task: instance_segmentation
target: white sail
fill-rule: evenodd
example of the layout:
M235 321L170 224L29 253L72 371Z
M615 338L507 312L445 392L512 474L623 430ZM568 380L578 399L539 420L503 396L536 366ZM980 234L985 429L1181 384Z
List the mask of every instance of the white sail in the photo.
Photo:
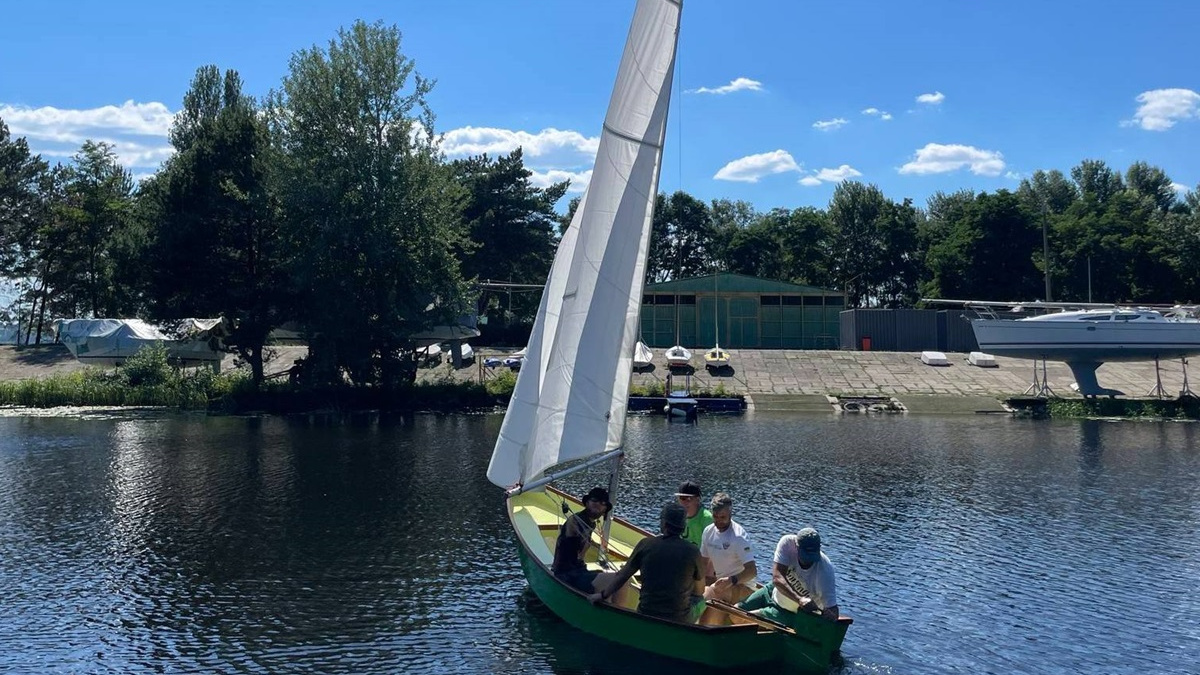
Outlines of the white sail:
M503 488L526 483L559 464L614 450L622 443L629 386L654 205L658 186L681 8L681 0L638 0L603 128L590 184L558 248L527 349L527 354L488 469L488 479Z

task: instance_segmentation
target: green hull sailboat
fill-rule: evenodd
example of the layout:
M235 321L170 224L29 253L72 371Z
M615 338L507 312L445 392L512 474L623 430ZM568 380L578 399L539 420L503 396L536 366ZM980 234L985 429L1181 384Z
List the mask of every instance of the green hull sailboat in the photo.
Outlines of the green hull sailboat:
M705 626L653 618L636 612L638 589L636 577L624 605L591 604L586 595L559 580L551 572L555 542L566 510L580 510L580 501L550 486L556 479L590 467L608 466L610 496L616 500L629 391L655 199L657 192L682 3L678 0L638 0L601 135L591 181L559 245L526 351L524 362L488 469L488 480L505 489L506 506L516 537L521 565L533 592L554 614L581 630L636 649L721 668L787 663L805 671L826 671L836 656L851 619L829 620L814 614L797 614L792 626L777 624L727 605L715 605L729 625ZM610 514L596 537L604 558L586 561L594 569L618 569L639 541L651 534Z

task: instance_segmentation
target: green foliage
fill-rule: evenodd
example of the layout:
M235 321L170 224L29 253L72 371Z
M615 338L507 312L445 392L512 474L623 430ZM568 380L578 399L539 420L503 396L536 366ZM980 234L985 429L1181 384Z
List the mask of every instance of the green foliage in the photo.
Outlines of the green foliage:
M917 246L918 221L920 216L909 199L897 204L887 199L878 187L847 180L836 187L828 209L828 217L833 230L828 266L831 280L840 281L847 295L847 307L858 307L872 301L886 307L909 306L915 301L921 269Z
M133 387L154 387L162 385L172 380L177 375L175 370L168 362L168 351L165 345L155 344L144 347L123 362L117 371L123 381Z
M943 297L1020 298L1037 296L1041 286L1039 272L1034 263L1033 252L1041 249L1041 231L1016 194L1001 190L993 194L982 193L977 196L964 192L947 195L938 192L930 201L929 218L921 234L927 245L926 264L931 275L924 288L924 294Z
M653 282L659 282L702 275L711 272L714 262L716 232L709 209L705 203L682 191L678 191L669 197L659 194L653 216L650 248L647 263L647 279Z
M287 258L276 191L272 183L275 166L266 123L254 100L244 95L239 74L208 66L199 69L172 125L171 140L176 152L146 191L143 201L155 203L146 211L153 243L147 252L153 317L166 320L189 316L228 318L234 330L225 342L250 363L255 382L263 379L263 346L270 330L287 319L293 300L284 262Z
M497 369L494 375L485 380L484 386L490 395L501 397L510 397L515 388L517 376L511 369L504 368L502 369Z
M1090 399L1050 399L1047 403L1048 415L1053 418L1092 418L1111 417L1134 419L1200 419L1200 399L1193 397L1186 397L1173 400L1096 398Z
M665 382L658 380L653 380L644 385L636 384L630 386L630 396L648 396L652 397L665 395Z
M411 351L410 335L434 325L448 324L470 307L455 253L465 232L460 213L466 194L440 156L426 99L434 84L416 73L414 62L400 52L401 36L397 28L359 22L339 33L326 49L315 47L295 53L280 91L275 92L268 108L275 144L282 163L283 200L287 230L294 252L292 271L295 286L302 290L298 314L312 336L306 375L312 385L338 385L347 373L353 382L394 388L412 380L414 372L399 355Z
M533 174L524 165L522 151L518 150L493 160L486 155L455 161L451 164L456 180L466 188L467 196L462 217L468 227L467 236L458 245L463 277L528 284L543 284L548 275L556 247L555 230L558 220L554 206L566 192L570 182L561 182L544 189L535 187L528 181ZM489 328L494 329L515 323L531 323L539 305L540 293L522 293L488 297L485 291L489 320Z
M251 381L247 375L238 371L219 375L206 370L181 373L167 366L164 371L165 359L147 349L128 360L124 366L113 372L96 369L88 369L42 379L0 382L0 405L14 405L39 408L63 406L159 406L184 409L206 409L223 398L251 388Z

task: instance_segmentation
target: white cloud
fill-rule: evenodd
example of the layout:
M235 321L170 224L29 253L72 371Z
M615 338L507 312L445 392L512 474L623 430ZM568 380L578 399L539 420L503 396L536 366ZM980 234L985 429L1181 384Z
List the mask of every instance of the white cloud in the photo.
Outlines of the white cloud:
M27 138L33 151L46 157L67 159L75 155L85 140L103 141L113 145L119 161L136 175L146 176L156 170L174 151L166 140L174 114L161 102L139 103L131 100L119 105L111 105L85 109L68 109L46 106L36 108L10 104L0 104L0 118L8 124L13 135Z
M579 172L574 172L555 169L545 171L531 170L531 174L529 181L533 186L540 188L546 188L553 184L567 180L571 181L567 193L582 193L589 183L592 173L591 169Z
M1171 182L1171 188L1176 192L1181 195L1185 194L1190 191L1190 188L1186 185L1179 183Z
M874 107L869 107L861 111L862 115L872 116L876 116L885 121L892 119L892 114L886 111L882 111Z
M812 127L821 131L830 131L835 130L848 123L847 119L841 118L834 118L836 119L818 121L813 123Z
M713 88L705 87L689 90L685 93L712 94L721 95L741 91L763 91L762 83L758 81L743 77L738 77L730 82L729 84Z
M939 105L944 101L945 95L939 91L934 91L936 92L918 95L915 100L919 103L934 105Z
M486 153L494 155L510 153L520 147L526 159L544 157L569 152L593 158L599 146L599 137L588 137L576 131L547 128L535 133L495 128L469 126L445 132L442 149L448 156L468 156Z
M930 143L916 151L913 159L899 168L899 173L920 175L950 172L966 168L976 175L992 176L1000 175L1006 168L1001 152L980 149L967 145Z
M443 133L442 150L450 158L472 156L486 153L493 156L508 154L521 147L526 168L531 171L530 183L542 188L564 180L571 180L568 193L582 193L588 184L599 143L599 137L588 137L576 131L549 128L536 132L486 127L467 126Z
M4 119L14 136L24 136L34 140L79 143L100 133L146 136L166 137L174 114L161 102L138 103L130 100L119 106L110 105L88 109L62 109L50 106L35 108L0 103L0 118Z
M1019 181L1024 177L1022 173L1010 170L1005 172L1004 177L1011 180L1015 180Z
M815 186L825 183L839 183L846 180L857 177L862 176L861 172L846 164L844 164L835 169L827 168L823 168L810 175L805 176L799 180L799 183L806 186Z
M879 109L872 107L861 110L861 114L871 116L878 115L882 112Z
M783 150L747 156L730 162L723 167L714 175L714 179L731 181L755 183L762 177L769 175L800 170L800 167L789 153Z
M893 118L892 114L887 112L883 112L880 117L880 119L885 121L890 120Z
M1133 119L1121 122L1123 126L1138 125L1144 130L1157 131L1164 131L1172 127L1179 121L1189 119L1200 118L1200 93L1189 89L1175 88L1144 91L1134 99L1141 104L1134 114Z

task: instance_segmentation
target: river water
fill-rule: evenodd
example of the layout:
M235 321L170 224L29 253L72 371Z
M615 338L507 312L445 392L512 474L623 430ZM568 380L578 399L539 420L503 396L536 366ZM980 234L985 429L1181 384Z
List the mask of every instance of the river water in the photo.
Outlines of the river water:
M703 669L644 656L577 632L551 616L526 589L498 491L483 477L501 416L419 416L393 419L249 418L117 413L0 419L0 672L166 673L702 673ZM658 509L682 478L731 493L765 573L778 536L807 524L817 526L838 572L840 608L856 619L843 648L845 673L1195 673L1200 660L1200 427L1190 423L1034 421L992 417L833 417L753 413L680 426L657 417L630 418L619 511L636 522L654 526ZM585 489L595 476L566 485Z

